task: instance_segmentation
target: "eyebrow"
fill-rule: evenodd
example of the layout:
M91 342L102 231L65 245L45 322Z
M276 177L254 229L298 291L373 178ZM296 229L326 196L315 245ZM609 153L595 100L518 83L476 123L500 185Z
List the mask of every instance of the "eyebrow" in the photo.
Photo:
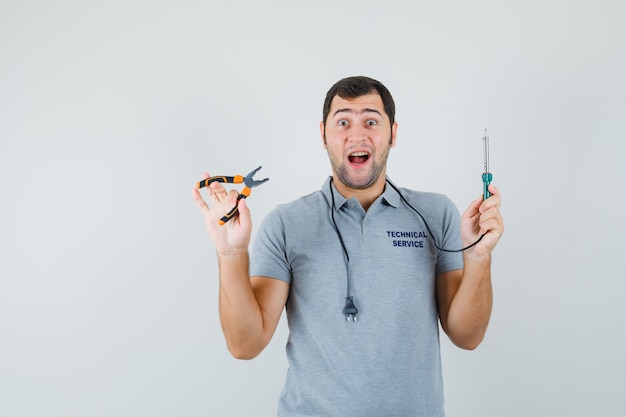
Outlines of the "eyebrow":
M355 110L350 108L340 108L333 113L333 117L340 113L362 114L372 112L370 113L375 113L382 117L382 115L379 110L374 109L366 108L362 110L358 111Z

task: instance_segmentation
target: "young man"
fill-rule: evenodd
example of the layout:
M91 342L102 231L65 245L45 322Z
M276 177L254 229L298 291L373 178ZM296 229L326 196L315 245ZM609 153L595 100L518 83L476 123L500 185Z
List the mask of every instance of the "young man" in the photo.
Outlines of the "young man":
M395 105L389 92L380 82L366 77L351 77L338 81L327 93L320 130L333 172L320 190L274 209L263 222L249 258L251 222L245 199L238 201L239 216L221 227L217 221L236 204L237 191L228 192L216 181L208 188L209 208L196 189L193 196L203 215L208 232L217 250L220 280L220 319L228 347L235 358L250 359L259 354L272 338L282 312L286 307L290 333L287 349L289 371L278 409L279 416L444 416L438 321L453 343L464 349L475 349L483 339L491 313L492 297L490 270L491 254L503 231L499 190L490 185L491 197L483 201L481 197L472 202L461 218L451 200L441 195L398 188L386 176L387 156L396 143ZM467 246L480 239L478 243L461 253L448 251Z

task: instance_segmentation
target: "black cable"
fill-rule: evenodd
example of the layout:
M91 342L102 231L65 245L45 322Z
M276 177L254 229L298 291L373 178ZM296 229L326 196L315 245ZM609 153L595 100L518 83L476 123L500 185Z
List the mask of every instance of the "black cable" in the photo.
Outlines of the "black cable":
M358 311L351 294L351 275L350 258L345 244L334 217L335 203L332 180L331 178L330 188L332 204L330 209L332 222L340 242L346 258L347 280L346 304L344 308L343 313L346 318L346 321L357 321Z
M358 310L355 306L351 290L351 275L350 258L345 243L339 230L334 215L335 205L335 201L333 189L333 181L331 177L330 183L331 203L330 213L331 211L331 219L344 253L346 261L347 277L347 283L346 304L343 311L347 321L357 321ZM461 249L448 249L440 247L435 241L435 236L432 232L427 222L421 213L412 205L408 201L396 186L387 179L385 180L398 194L403 202L410 208L420 217L432 239L433 244L438 250L446 252L461 252L471 248L481 241L485 234L481 235L475 242Z
M398 194L403 202L417 214L422 220L425 226L429 233L433 238L433 244L438 250L451 253L460 252L470 249L481 241L485 234L481 235L475 242L465 247L458 249L449 249L443 248L437 245L435 241L434 235L430 229L428 224L423 216L416 208L412 206L400 191L390 180L386 179L386 181Z
M348 252L345 244L341 234L336 223L334 214L335 204L334 193L332 189L333 185L332 184L332 178L331 180L330 189L332 202L331 209L331 218L336 232L339 239L345 255L348 266L348 286L347 290L348 296L351 292L350 271L349 265L350 261Z

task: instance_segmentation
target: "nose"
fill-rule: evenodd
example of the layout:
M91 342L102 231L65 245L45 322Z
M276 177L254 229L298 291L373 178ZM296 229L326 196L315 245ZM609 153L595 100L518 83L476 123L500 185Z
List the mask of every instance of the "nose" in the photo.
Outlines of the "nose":
M365 128L361 127L363 126L353 126L350 130L348 136L348 141L355 142L360 142L366 140L367 136Z

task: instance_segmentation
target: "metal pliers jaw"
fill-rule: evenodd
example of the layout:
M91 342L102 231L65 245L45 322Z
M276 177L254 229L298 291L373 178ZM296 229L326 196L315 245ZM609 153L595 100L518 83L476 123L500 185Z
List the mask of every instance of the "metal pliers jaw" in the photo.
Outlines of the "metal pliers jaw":
M259 166L244 177L240 175L230 176L215 176L204 179L198 182L195 187L199 189L208 186L213 182L230 183L237 184L242 183L246 184L238 196L236 205L225 215L218 221L221 226L234 217L238 212L238 203L240 199L248 197L251 192L251 188L260 185L269 180L269 177L261 180L254 180L254 176L263 166Z
M246 186L247 187L252 188L250 187L255 187L264 183L270 179L266 178L261 180L254 180L253 178L256 173L263 167L259 165L259 167L255 169L248 174L243 178L243 181Z

